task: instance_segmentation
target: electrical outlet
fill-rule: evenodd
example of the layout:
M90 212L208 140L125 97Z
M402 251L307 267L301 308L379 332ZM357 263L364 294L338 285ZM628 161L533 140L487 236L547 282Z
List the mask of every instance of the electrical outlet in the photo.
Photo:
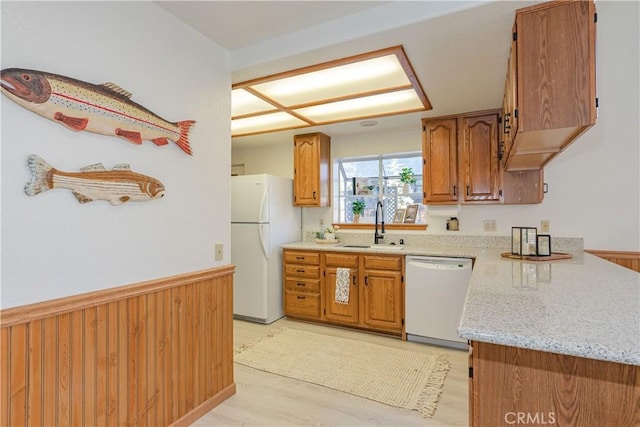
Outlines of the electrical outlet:
M484 231L487 232L493 232L497 231L497 227L496 220L484 220Z
M220 261L223 260L224 256L224 248L222 243L218 243L216 244L215 245L215 259L216 261Z
M541 220L541 232L546 233L550 232L550 221L548 220Z

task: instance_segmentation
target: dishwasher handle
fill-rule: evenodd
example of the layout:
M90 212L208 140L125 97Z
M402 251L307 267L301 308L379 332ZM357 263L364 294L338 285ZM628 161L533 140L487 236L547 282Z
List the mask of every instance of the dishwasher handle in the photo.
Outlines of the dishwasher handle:
M410 266L423 269L440 270L446 270L469 269L471 268L471 260L467 259L463 259L457 260L449 258L441 260L437 259L428 259L412 258L407 261L407 265Z

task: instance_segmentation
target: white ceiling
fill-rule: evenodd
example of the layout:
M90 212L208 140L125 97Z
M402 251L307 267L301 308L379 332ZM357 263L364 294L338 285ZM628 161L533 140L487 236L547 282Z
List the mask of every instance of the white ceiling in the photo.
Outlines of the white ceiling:
M155 2L177 17L196 29L221 46L231 51L279 36L301 30L373 8L389 2L367 1L160 1Z
M501 107L511 33L515 10L540 1L424 1L160 1L156 3L230 52L234 83L292 69L397 45L403 46L418 78L434 108L430 111L376 119L379 126L364 128L357 122L350 122L232 139L234 146L290 142L295 134L321 131L333 136L364 132L371 133L421 127L420 118Z

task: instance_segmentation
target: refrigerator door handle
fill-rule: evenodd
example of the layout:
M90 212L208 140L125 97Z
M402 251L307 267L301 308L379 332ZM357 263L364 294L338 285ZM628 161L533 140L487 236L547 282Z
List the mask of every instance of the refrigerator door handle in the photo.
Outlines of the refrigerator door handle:
M264 230L265 225L260 223L259 228L259 238L261 246L261 247L265 260L269 261L269 257L265 242L263 228Z
M258 222L261 223L265 222L264 213L265 202L266 202L268 193L266 185L265 185L263 189L262 197L260 202L259 211L259 215Z

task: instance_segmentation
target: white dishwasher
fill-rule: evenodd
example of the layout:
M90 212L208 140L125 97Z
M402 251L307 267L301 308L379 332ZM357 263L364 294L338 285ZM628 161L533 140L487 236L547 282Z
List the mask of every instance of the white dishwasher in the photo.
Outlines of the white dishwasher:
M466 340L459 337L457 331L469 283L472 267L472 260L467 258L429 257L423 256L406 256L405 329L408 340L450 347L467 349Z

